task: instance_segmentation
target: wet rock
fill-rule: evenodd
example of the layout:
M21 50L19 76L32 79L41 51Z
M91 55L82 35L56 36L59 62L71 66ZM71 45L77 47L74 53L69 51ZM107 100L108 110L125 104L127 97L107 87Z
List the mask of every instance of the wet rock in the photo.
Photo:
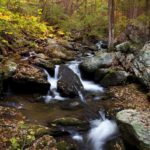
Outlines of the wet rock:
M118 137L118 138L115 139L110 141L106 144L106 150L125 150L125 147L122 139Z
M109 72L109 68L99 68L101 69L97 69L95 73L95 78L94 79L95 81L99 81L102 80L105 75Z
M58 58L66 60L72 60L74 57L75 53L72 51L70 51L64 47L58 39L53 39L49 38L48 41L48 47L47 45L44 49L46 50L44 50L45 54L52 58Z
M30 147L25 149L26 150L39 150L37 149L41 150L39 149L44 150L57 150L56 141L53 137L48 135L45 135L41 137L33 142L33 143Z
M62 95L72 97L78 96L79 95L79 91L82 92L83 90L83 86L79 78L71 69L64 65L61 65L59 69L59 76L58 74L59 78L58 76L59 80L57 82L57 87L59 91L60 91Z
M143 48L138 54L135 58L131 67L135 75L141 82L142 83L145 85L150 89L150 43L147 43Z
M98 68L103 68L111 66L114 62L115 58L115 54L113 53L97 53L97 55L92 57L87 58L84 60L83 61L80 65L80 69L82 72L84 76L93 76L93 72L94 74L95 72Z
M60 59L50 58L46 55L42 53L29 52L29 54L27 53L29 56L28 55L28 59L31 65L32 64L33 64L40 67L45 69L50 73L54 73L54 69L56 64L60 64L61 62L61 60Z
M68 143L65 141L61 141L57 143L57 146L58 150L76 150L78 148L74 147L76 146L71 143L69 141Z
M73 110L77 110L83 108L83 107L79 101L73 101L71 102L65 102L62 104L61 104L60 108L64 110L71 110L69 111Z
M64 117L66 118L59 118L53 121L52 124L64 126L80 126L84 124L84 122L76 118L68 117Z
M46 93L49 89L50 86L48 82L47 83L47 79L46 75L43 70L41 70L33 66L26 64L19 64L19 66L17 68L16 72L12 77L12 79L10 85L14 91L33 92L33 91L35 92Z
M101 40L96 43L97 50L103 50L106 49L104 50L108 49L108 42L103 40Z
M14 75L17 69L17 65L18 66L15 61L14 61L10 59L11 60L7 59L3 61L0 65L0 91L1 95L4 91L4 94L6 90L7 92L8 87L8 83L7 83L10 78Z
M124 71L120 71L110 70L109 71L100 82L101 85L105 87L119 85L126 81L128 76L128 73Z
M11 60L6 60L1 67L1 72L3 72L6 79L12 77L12 74L13 76L15 72L16 72L18 64L17 66L17 63Z
M126 54L119 52L114 53L116 54L117 62L118 60L119 64L121 64L122 67L127 71L133 72L132 71L131 67L135 58L135 55L133 54Z
M131 51L131 44L128 40L127 42L124 42L116 46L116 50L121 52L124 53L130 53Z
M134 43L144 43L145 40L146 42L146 37L142 30L138 27L133 25L127 25L125 31L122 33L121 34L119 38L118 37L118 41L122 42L127 41L128 41L128 40L133 42Z
M2 56L4 55L0 55L0 63L2 61L4 57Z
M47 70L50 72L54 72L55 64L50 60L40 58L36 58L36 60L35 58L33 63L38 66Z
M144 111L140 112L136 110L130 109L126 109L128 110L123 110L117 113L116 119L117 118L120 130L120 131L125 142L140 150L149 150L150 146L150 140L149 142L150 136L150 117L149 112Z

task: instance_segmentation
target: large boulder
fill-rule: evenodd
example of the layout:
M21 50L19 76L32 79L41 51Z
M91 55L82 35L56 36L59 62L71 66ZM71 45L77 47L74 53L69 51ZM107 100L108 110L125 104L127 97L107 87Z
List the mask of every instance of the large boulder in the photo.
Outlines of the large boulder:
M150 43L147 43L143 48L138 54L135 58L131 67L132 67L132 70L136 77L145 85L150 89Z
M102 67L105 68L103 67L108 67L112 65L114 63L115 59L115 54L113 53L99 53L95 56L87 58L84 60L83 61L80 65L80 68L83 74L84 75L89 76L93 75L93 74L98 68Z
M38 92L47 93L47 90L48 92L50 86L47 80L47 77L43 70L42 70L31 65L25 64L19 64L15 73L11 78L10 85L11 86L13 90L17 91L32 92Z
M64 65L61 65L59 69L59 80L57 82L57 88L61 93L62 95L72 97L79 96L79 92L83 92L83 88L84 89L82 84L79 78L71 69Z
M144 32L143 31L143 30L136 26L132 25L127 25L125 31L122 33L120 35L117 40L117 41L122 42L126 41L130 41L134 43L144 43L145 42L147 37L146 37Z
M30 62L35 65L45 69L49 71L50 72L54 72L55 64L60 63L60 59L51 59L44 54L42 53L38 53L37 55L36 53L34 57L31 57Z
M60 43L62 42L58 40L60 39L55 39L49 38L47 42L48 45L45 47L44 48L44 53L52 58L57 58L65 60L72 60L74 58L75 54L73 51L69 51L69 50L64 47L66 46L62 46L64 45Z
M134 51L134 48L132 43L128 41L127 41L125 42L124 42L120 44L116 45L116 50L123 53L130 53Z
M100 68L98 69L97 69L94 76L94 80L97 82L101 81L106 75L108 72L109 74L110 68Z
M101 81L100 79L100 84L105 87L119 85L126 81L129 74L127 72L123 71L110 70L102 79Z
M131 67L135 58L135 55L133 54L125 54L120 52L116 52L116 54L115 52L116 58L119 64L121 64L122 68L123 68L127 71L131 71L132 70Z
M125 71L119 70L111 68L98 68L100 69L96 69L98 70L96 71L94 80L97 82L98 82L103 86L105 87L118 85L123 83L128 79L126 78L130 75Z
M120 131L122 135L123 138L128 145L132 145L131 146L140 150L149 150L150 148L150 116L149 112L140 112L136 110L130 109L126 109L128 110L123 110L119 112L118 112L116 117L119 125Z
M7 86L7 80L12 77L15 73L17 68L17 63L15 61L10 59L7 59L3 61L2 62L0 65L0 94L1 94L7 90L8 89Z
M78 126L85 125L85 122L82 121L76 118L68 117L63 117L65 118L60 118L56 119L51 123L56 126L56 125L67 126Z
M15 73L17 69L17 65L18 66L16 62L12 60L5 60L2 64L0 69L1 71L2 72L3 72L5 79L12 77Z

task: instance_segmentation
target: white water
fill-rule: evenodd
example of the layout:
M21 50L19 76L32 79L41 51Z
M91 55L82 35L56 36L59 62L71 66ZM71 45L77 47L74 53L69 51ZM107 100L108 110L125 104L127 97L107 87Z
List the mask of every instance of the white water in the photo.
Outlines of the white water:
M98 119L96 119L90 122L91 128L86 137L89 143L89 146L90 150L102 150L104 149L104 145L110 140L111 140L117 136L118 134L118 130L117 125L114 121L106 119L104 112L99 112L100 116L100 118ZM51 87L47 95L46 97L45 95L45 100L47 103L55 99L59 100L63 100L66 98L61 97L57 91L57 82L58 78L59 66L56 66L55 69L55 74L52 78L46 70L44 70L47 76L47 79L48 81L51 85ZM101 86L97 85L93 82L89 81L86 81L81 78L81 75L79 69L79 62L74 61L67 64L69 68L73 70L79 77L83 85L85 90L95 92L103 92L103 88ZM81 143L84 145L85 143L83 142L84 140L83 136L77 132L71 131L70 130L68 131L70 134L72 139ZM79 90L79 96L82 101L85 102L85 100L81 92Z
M107 142L117 137L118 135L118 128L116 122L113 121L106 118L104 112L102 111L103 112L99 112L100 116L100 118L90 121L91 128L88 133L87 136L84 136L80 134L76 131L72 130L65 130L68 131L70 134L72 139L78 142L83 145L83 150L87 149L88 150L104 150L104 147ZM84 141L87 141L85 145ZM82 148L80 149L82 150Z
M77 133L73 135L72 134L72 139L78 141L78 142L82 142L83 140L83 139L82 135L81 135Z
M81 74L79 68L79 66L80 62L78 61L73 61L69 63L68 66L71 70L72 69L73 72L77 74L80 79L82 84L83 84L83 86L86 91L97 92L103 92L103 88L100 86L91 81L87 81L82 79Z
M78 91L78 93L80 100L84 103L86 103L86 101L81 91Z
M68 130L68 131L70 134L72 139L79 142L83 142L83 136L76 131L72 130Z
M117 124L113 121L106 119L105 118L103 115L102 118L94 120L90 122L91 125L91 129L88 134L88 141L89 139L91 146L92 144L92 150L102 150L104 149L104 145L105 145L107 141L111 140L117 136L118 134L118 129ZM103 120L104 119L106 120Z
M96 43L96 46L98 50L101 50L102 45L102 41L98 41L100 42Z
M56 64L55 69L54 77L50 76L48 72L44 69L44 71L47 76L47 80L50 84L51 85L50 89L47 94L48 95L44 96L46 104L47 103L48 103L52 100L63 100L67 98L65 98L60 96L60 95L57 91L57 83L58 79L59 65L57 65ZM79 68L79 63L81 63L77 61L73 61L66 65L73 71L73 72L77 74L82 84L83 84L84 90L94 92L103 92L103 88L100 86L91 81L87 81L82 79L81 74ZM81 91L78 91L79 97L82 102L86 102L85 101L84 97Z
M25 61L32 57L36 56L37 54L36 55L35 51L31 51L30 53L29 51L29 56L26 56L21 59L23 61Z
M48 103L52 100L56 99L57 100L64 100L65 98L60 96L60 95L57 91L57 84L58 76L59 66L57 65L56 64L55 69L54 77L51 77L49 73L48 74L47 70L44 69L45 74L47 75L47 80L49 84L50 82L50 86L51 85L49 90L46 96L44 96L45 102Z

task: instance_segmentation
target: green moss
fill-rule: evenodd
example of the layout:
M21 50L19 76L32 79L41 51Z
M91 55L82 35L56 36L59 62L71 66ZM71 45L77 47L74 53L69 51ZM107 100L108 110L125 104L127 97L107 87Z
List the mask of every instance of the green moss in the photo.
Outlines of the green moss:
M57 143L57 149L60 150L76 150L76 149L75 145L74 145L70 143L68 145L68 143L64 141L61 141Z

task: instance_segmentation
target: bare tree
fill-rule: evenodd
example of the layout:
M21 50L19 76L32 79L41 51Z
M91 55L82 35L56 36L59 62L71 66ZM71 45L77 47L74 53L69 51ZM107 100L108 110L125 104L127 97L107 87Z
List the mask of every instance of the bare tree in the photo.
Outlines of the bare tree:
M108 0L108 10L109 24L109 28L108 26L109 30L109 44L108 45L109 49L112 49L113 48L114 40L114 15L115 5L114 7L115 3L114 0Z

